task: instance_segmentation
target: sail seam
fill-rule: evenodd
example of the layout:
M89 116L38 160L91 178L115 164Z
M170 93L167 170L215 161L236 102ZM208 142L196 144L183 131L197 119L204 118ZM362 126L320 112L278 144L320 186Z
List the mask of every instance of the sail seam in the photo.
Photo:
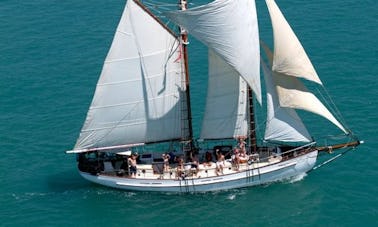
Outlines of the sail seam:
M161 54L168 53L166 52L170 53L172 51L169 49L166 49L162 50L150 53L151 54L145 54L141 56L142 55L134 56L136 57L123 58L111 60L106 60L105 63L111 63L127 60L140 59L142 57L149 57Z
M120 30L116 30L117 33L120 33L128 36L132 36L133 34L132 33L128 33L124 31Z
M121 84L125 83L134 82L142 81L142 79L135 79L133 80L125 80L116 82L104 83L98 83L97 86L101 86L114 85ZM146 79L150 79L157 78L163 75L169 74L170 73L174 73L178 74L179 72L178 70L174 69L173 70L162 73L158 73L151 76L145 76Z
M82 130L82 132L91 132L105 130L114 128L114 124L120 122L113 122L109 123L113 125L106 127L102 127L94 128L90 129ZM133 123L123 124L117 124L117 128L122 127L130 126L135 125L147 124L146 123L147 121L136 122L134 121Z
M132 126L137 125L147 124L148 122L149 121L144 121L136 122L134 121L131 123L118 124L117 123L121 122L120 121L118 122L112 122L108 123L113 125L112 126L104 127L99 127L90 129L82 130L82 132L92 132L105 130L114 128L114 124L116 124L117 124L117 127L117 128L124 127Z
M140 101L139 101L124 103L116 104L112 105L100 106L95 106L97 107L92 106L91 105L90 110L94 109L98 109L112 107L123 106L135 104L139 104L144 102L144 100ZM169 97L176 97L176 93L170 93L172 94L168 94L163 96L151 98L147 99L149 100L155 100L164 98Z

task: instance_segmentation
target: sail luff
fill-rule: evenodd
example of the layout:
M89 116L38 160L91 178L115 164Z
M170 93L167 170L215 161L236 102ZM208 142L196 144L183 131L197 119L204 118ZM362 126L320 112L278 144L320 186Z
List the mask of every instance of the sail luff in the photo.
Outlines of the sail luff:
M193 145L193 138L192 117L191 101L190 94L190 79L189 74L188 55L188 51L187 47L188 41L188 36L186 32L183 28L179 27L179 28L181 35L181 42L180 44L182 49L184 62L183 62L185 70L185 90L186 100L185 100L187 110L186 112L187 116L185 117L188 119L184 119L182 120L187 120L188 134L188 138L182 138L190 141L190 146L191 150L194 146ZM187 2L183 0L180 0L180 6L182 11L188 10L187 9Z
M248 114L249 130L248 134L249 140L250 151L255 152L257 151L257 142L256 123L256 119L254 110L253 93L251 87L248 86L247 90L247 94Z

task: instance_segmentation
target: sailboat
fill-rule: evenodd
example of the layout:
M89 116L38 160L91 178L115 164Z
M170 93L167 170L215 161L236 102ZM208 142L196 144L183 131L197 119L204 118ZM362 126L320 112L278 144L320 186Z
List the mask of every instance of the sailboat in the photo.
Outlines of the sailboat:
M273 51L260 39L255 0L216 0L206 4L189 8L186 0L180 0L178 10L164 12L165 21L157 16L140 0L128 0L103 67L86 119L74 148L65 153L76 153L79 174L89 181L114 188L139 191L178 192L202 192L246 187L284 180L304 174L315 168L319 154L336 150L353 149L362 142L307 88L306 83L324 87L304 49L274 0L265 0L272 23L274 47ZM188 58L188 34L203 43L208 49L208 84L206 101L200 135L196 138L193 131ZM347 140L341 143L321 145L313 139L296 110L303 110L325 118L341 131ZM256 136L255 110L257 105L266 106L265 132L261 140ZM263 103L261 71L265 82L266 100ZM167 26L168 22L175 24L176 30Z

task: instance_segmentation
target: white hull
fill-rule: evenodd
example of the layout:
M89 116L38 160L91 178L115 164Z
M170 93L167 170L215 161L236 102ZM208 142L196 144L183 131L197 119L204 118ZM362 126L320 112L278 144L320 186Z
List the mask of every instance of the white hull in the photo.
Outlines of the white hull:
M203 177L198 178L190 177L183 179L159 179L133 178L102 175L93 175L83 172L79 172L84 178L92 182L106 186L125 190L142 191L173 192L201 192L231 189L258 185L290 178L307 172L313 168L317 159L318 151L316 150L309 153L287 160L259 167L253 167L255 164L249 165L246 164L247 168L242 170L230 173L225 172L225 174L219 176Z

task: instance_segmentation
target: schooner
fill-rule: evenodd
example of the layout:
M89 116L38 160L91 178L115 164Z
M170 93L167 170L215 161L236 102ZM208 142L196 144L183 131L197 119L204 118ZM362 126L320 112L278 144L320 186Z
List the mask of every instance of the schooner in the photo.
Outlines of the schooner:
M260 40L255 0L216 0L204 5L188 8L186 0L179 0L179 10L164 12L165 19L178 25L178 29L169 28L166 22L155 15L142 1L128 0L103 67L90 108L74 149L66 152L76 154L80 174L87 180L110 187L128 190L172 192L198 192L230 189L258 185L298 176L314 169L319 152L353 148L361 144L356 136L342 124L305 84L310 83L324 86L304 49L274 0L265 0L272 23L274 46L270 48ZM208 84L205 109L199 138L195 138L193 134L188 57L188 33L208 48ZM329 145L320 145L314 140L296 111L298 109L320 115L329 121L345 135L346 142ZM266 105L265 131L262 142L256 138L255 105ZM203 148L201 143L210 143L211 147ZM263 74L265 90L262 83L260 70Z

